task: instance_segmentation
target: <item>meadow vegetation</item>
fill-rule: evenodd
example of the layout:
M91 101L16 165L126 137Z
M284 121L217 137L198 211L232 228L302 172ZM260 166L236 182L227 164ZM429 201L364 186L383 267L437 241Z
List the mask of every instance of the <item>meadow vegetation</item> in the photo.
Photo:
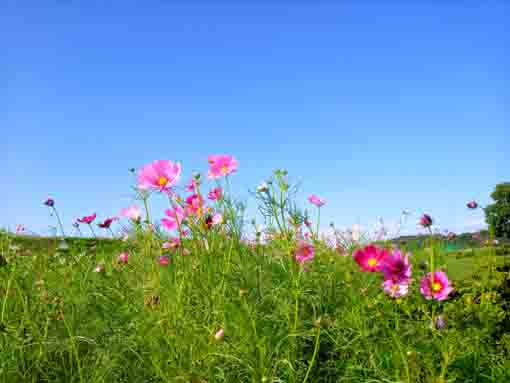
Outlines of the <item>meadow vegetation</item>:
M182 191L177 186L181 173L180 164L159 160L140 169L135 190L138 203L123 210L120 215L95 226L96 214L79 219L83 231L91 229L92 237L69 237L41 238L4 231L0 232L0 382L147 382L267 382L355 382L500 383L510 381L510 250L489 235L474 246L449 251L454 236L433 235L433 217L425 214L420 219L425 236L404 239L368 238L353 230L329 240L320 235L320 212L327 202L316 196L309 196L310 215L294 199L295 191L285 171L277 171L254 192L263 223L245 222L242 204L229 191L238 162L230 156L209 157L209 184L196 173ZM125 235L121 238L94 238L96 231L121 224ZM150 198L168 199L168 211L150 212ZM45 205L57 214L58 200L47 199Z

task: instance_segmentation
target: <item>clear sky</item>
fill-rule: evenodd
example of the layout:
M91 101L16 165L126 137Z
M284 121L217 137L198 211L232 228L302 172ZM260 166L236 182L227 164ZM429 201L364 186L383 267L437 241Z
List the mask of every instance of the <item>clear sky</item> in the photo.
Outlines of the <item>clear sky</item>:
M414 2L396 1L321 1L317 6L305 1L221 1L39 1L4 1L0 6L0 153L8 171L0 172L2 189L0 227L12 228L19 222L40 233L48 233L48 225L55 224L41 202L52 194L68 229L76 217L96 212L101 218L113 215L130 202L130 167L138 168L155 159L181 160L186 180L193 170L206 171L208 154L230 153L240 160L239 172L232 178L235 190L247 199L251 215L255 206L247 193L277 168L284 168L303 185L299 197L305 206L307 194L315 193L329 200L322 212L324 225L333 220L339 226L371 223L379 216L395 220L404 207L414 211L413 223L423 211L432 215L443 228L460 231L478 228L483 214L466 210L465 202L471 198L486 204L496 183L510 180L510 146L508 69L510 7L503 2L435 1ZM163 200L155 204L162 217Z

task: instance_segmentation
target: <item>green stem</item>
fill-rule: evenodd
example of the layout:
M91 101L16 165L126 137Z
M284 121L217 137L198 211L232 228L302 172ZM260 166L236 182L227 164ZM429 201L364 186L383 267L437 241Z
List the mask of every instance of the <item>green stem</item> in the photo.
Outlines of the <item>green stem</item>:
M317 222L316 237L317 242L319 240L319 236L320 220L320 207L318 207L318 215Z
M92 224L90 223L88 224L91 231L94 237L97 238L97 237L94 230L93 229Z
M65 234L62 223L57 210L56 210L55 206L52 206L52 208L56 216L58 222L62 233L62 236L65 237Z
M321 329L320 326L317 330L313 355L306 373L303 383L306 383L308 379L310 373L315 361L319 348L320 342L319 343L321 333Z
M144 195L143 197L143 201L146 214L146 220L145 220L147 224L150 223L150 217L149 213L148 200L147 196Z

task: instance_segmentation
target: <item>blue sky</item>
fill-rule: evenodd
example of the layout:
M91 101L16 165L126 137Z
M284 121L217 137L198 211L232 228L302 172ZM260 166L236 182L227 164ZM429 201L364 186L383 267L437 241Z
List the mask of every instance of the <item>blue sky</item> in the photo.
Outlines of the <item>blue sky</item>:
M471 230L480 225L482 212L467 212L464 202L473 198L485 205L496 182L510 181L510 131L505 106L509 104L508 76L509 6L501 2L413 2L412 6L403 1L321 2L317 5L287 1L261 1L239 5L232 1L205 1L99 2L58 1L17 2L8 0L0 6L0 122L2 129L0 152L8 171L0 173L2 188L0 228L22 223L38 233L46 233L53 221L41 204L48 194L54 196L67 228L76 217L96 212L102 217L113 215L130 202L130 167L138 168L155 159L181 160L186 178L195 170L206 172L208 154L230 153L240 160L240 169L232 180L236 192L248 201L250 217L255 207L247 192L278 168L286 168L294 180L302 181L300 201L313 192L329 200L321 215L325 225L332 220L339 226L371 223L379 216L395 220L404 207L414 211L413 223L423 211L431 214L444 229ZM153 208L163 210L164 200L156 200Z

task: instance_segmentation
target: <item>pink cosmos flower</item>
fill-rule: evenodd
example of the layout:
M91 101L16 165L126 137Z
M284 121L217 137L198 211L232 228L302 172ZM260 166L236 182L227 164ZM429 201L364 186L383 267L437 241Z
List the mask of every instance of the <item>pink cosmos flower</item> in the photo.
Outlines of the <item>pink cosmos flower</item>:
M95 212L94 214L77 219L78 222L81 223L89 224L89 225L94 221L97 216L97 215Z
M203 200L201 196L197 194L193 194L193 195L188 196L185 201L186 203L186 208L190 214L201 214L201 210L203 206Z
M112 217L104 220L103 222L97 224L101 228L107 229L110 228L111 224L119 218L115 217Z
M159 264L162 266L168 266L170 262L170 260L168 256L161 256L159 259Z
M476 209L478 207L478 203L476 201L472 200L473 201L469 201L466 205L469 209Z
M215 213L212 215L207 215L206 219L205 220L206 225L210 228L213 226L219 225L223 223L223 215L220 213Z
M376 272L381 271L384 263L385 258L389 255L386 249L380 248L373 245L368 245L363 249L359 249L354 252L353 256L356 262L360 267L362 272Z
M196 178L193 178L186 184L185 189L188 192L195 192L195 191L197 187L197 183L195 179Z
M132 205L128 207L121 209L120 214L120 216L128 218L134 221L139 221L141 218L141 212L140 208L136 205Z
M239 162L231 155L210 155L208 158L209 167L208 176L209 179L217 179L232 173L236 171L237 167L239 166Z
M208 194L208 199L213 201L218 200L222 198L222 193L223 191L221 187L215 187L215 188L211 190Z
M308 197L308 201L314 205L318 207L322 207L326 202L326 200L324 199L322 199L315 195L311 195Z
M180 178L181 168L180 164L167 160L158 160L144 166L139 173L138 180L138 187L142 190L148 190L153 189L158 190L161 192L170 190L170 188L176 184Z
M212 217L212 224L215 225L219 225L223 223L223 215L220 213L214 213Z
M412 270L411 265L409 261L409 254L403 255L398 249L394 249L391 254L384 258L381 270L384 276L384 280L390 280L399 283L403 282L408 283L411 276Z
M177 205L170 209L165 210L165 214L171 218L165 218L161 219L161 223L163 227L167 230L174 230L178 229L182 222L187 216L187 212L180 206Z
M423 296L428 300L434 299L440 301L446 300L448 296L453 290L453 288L447 276L443 271L437 271L433 273L429 273L420 281L420 291Z
M424 215L420 218L419 224L425 228L429 228L433 224L433 220L430 215L426 214L422 214Z
M392 279L388 279L383 282L384 291L385 293L394 298L396 298L404 296L408 294L409 288L409 284L405 282L401 281L396 281Z
M223 339L225 335L224 329L222 328L221 328L215 333L214 338L217 341L219 341Z
M172 238L162 244L162 248L165 249L175 251L181 244L180 239L178 238Z
M313 260L314 256L314 246L311 244L307 242L303 241L299 241L298 246L296 250L295 257L296 262L303 264L312 260Z
M129 260L129 254L126 252L122 252L121 254L120 252L118 259L120 263L122 263L127 264Z

